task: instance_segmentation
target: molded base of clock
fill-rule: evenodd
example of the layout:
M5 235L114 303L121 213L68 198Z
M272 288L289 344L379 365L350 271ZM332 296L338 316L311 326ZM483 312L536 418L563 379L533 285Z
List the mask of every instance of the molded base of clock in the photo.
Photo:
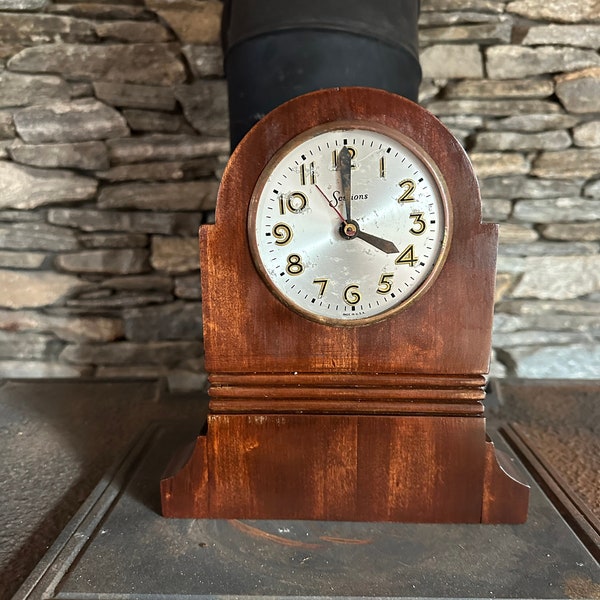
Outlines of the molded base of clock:
M495 448L485 435L485 418L478 417L294 414L210 414L206 433L173 460L161 482L162 509L164 516L181 518L292 519L458 523L521 523L526 520L529 494L529 488L513 470L510 460Z

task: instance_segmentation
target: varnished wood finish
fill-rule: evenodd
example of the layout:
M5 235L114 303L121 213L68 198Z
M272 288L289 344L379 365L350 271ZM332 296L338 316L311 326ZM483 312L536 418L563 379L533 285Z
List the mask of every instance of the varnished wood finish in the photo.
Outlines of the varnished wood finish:
M486 443L485 462L485 481L482 512L482 522L491 524L512 523L524 523L527 516L529 496L529 487L522 484L521 477L519 472L506 454L494 448L493 443L489 439Z
M200 232L204 338L212 396L208 426L184 467L162 481L163 514L171 517L278 518L476 522L490 518L518 522L524 519L522 501L511 511L503 471L492 468L481 404L490 354L497 237L497 225L481 223L481 206L476 180L464 150L438 120L414 103L383 91L360 88L324 90L288 102L267 115L237 147L225 171L219 192L215 224L203 226ZM420 145L441 171L450 199L454 234L443 270L426 294L386 320L363 326L332 327L303 318L282 304L267 288L253 264L249 248L246 222L251 194L263 168L279 148L306 129L324 123L351 120L382 124L396 129ZM506 508L495 512L496 501Z
M283 415L267 418L261 415L219 415L209 417L209 437L199 439L199 450L186 466L192 476L210 467L210 484L206 488L209 497L194 498L195 516L216 518L354 520L432 522L479 522L481 518L484 457L479 451L485 441L484 423L481 419L416 417L333 415L310 415L308 428L306 415ZM186 497L185 478L176 477L163 481L164 493L171 501L171 516L189 517L189 504L176 501Z

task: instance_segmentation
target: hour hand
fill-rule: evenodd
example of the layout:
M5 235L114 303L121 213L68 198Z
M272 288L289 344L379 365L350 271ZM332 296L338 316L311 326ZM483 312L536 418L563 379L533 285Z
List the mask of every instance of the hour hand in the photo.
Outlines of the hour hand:
M396 245L392 242L370 234L363 231L359 229L356 233L355 236L387 254L391 254L400 252Z

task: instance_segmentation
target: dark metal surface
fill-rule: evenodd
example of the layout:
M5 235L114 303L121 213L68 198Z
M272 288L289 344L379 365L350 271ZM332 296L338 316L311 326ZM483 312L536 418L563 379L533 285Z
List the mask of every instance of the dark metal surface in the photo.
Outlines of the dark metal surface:
M299 29L319 31L342 31L377 40L379 43L403 49L418 61L418 35L417 26L420 8L420 0L404 0L400 2L391 2L384 0L305 0L225 0L222 27L224 51L227 53L231 48L250 39L273 33Z
M418 32L419 0L403 0L399 3L383 0L227 0L224 5L222 28L228 90L231 144L233 148L259 119L280 104L305 93L324 88L348 86L366 86L387 90L416 101L421 77L418 55Z
M91 380L20 380L0 381L0 600L6 600L13 595L111 466L131 448L132 443L153 421L171 418L188 419L200 429L208 401L206 395L176 395L168 394L163 380Z
M284 522L193 520L167 520L158 515L158 482L166 463L178 445L193 432L181 425L157 428L135 448L112 478L104 479L15 598L123 599L128 598L473 598L594 598L600 589L600 567L537 486L533 484L529 521L522 526L458 525L412 525L402 524L288 521Z

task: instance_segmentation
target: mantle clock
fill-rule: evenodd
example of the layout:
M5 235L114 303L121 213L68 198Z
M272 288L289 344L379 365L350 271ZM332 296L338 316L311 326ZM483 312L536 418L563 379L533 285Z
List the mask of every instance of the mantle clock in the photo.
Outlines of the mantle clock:
M161 483L162 511L168 517L484 523L517 523L526 520L529 488L487 437L482 404L490 354L498 226L482 223L478 185L466 154L448 130L426 110L399 96L370 88L334 88L296 97L264 117L238 145L226 168L219 191L215 224L201 226L200 245L205 352L211 397L206 428L192 446L175 459Z

